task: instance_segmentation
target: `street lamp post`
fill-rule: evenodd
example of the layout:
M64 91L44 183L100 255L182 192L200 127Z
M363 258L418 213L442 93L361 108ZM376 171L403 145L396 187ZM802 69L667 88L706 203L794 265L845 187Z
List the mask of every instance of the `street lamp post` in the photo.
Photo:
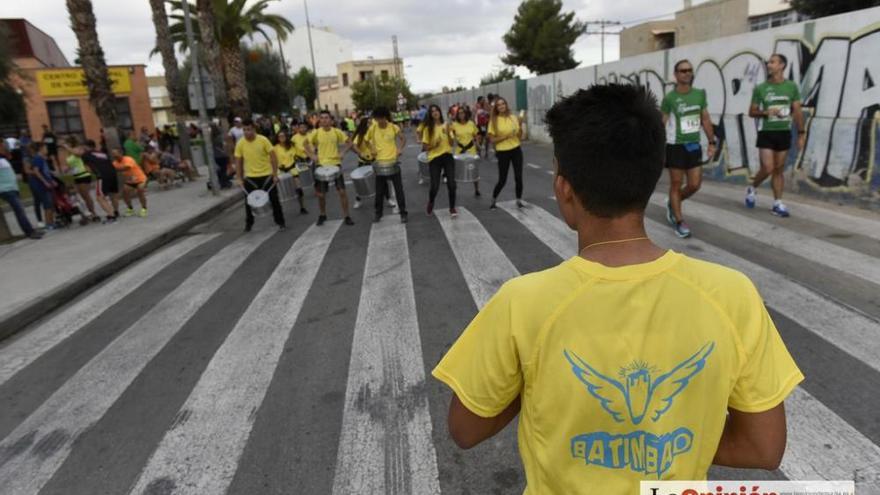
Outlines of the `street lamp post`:
M305 16L307 28L307 32L313 75L315 80L316 102L318 110L321 110L320 95L320 86L316 69L310 26L307 2L307 0L303 0L305 11Z
M372 62L371 69L371 76L374 93L374 106L373 104L374 110L378 105L378 97L376 81L375 60L373 56L368 56L368 59Z

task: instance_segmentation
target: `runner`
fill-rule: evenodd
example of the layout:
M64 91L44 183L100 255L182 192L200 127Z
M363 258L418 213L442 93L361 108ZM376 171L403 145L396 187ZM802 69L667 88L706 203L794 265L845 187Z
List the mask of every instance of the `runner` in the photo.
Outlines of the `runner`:
M144 148L138 141L135 132L131 131L123 144L125 155L131 157L138 165L142 165L142 155Z
M711 159L715 153L715 144L714 129L707 108L706 90L693 88L694 72L692 64L687 60L680 60L673 66L677 85L674 90L667 93L660 104L667 133L666 158L666 166L669 170L670 190L666 203L667 219L678 237L683 238L691 237L690 227L683 221L682 210L682 202L697 192L700 188L702 175L702 152L700 142L700 127L704 131L708 140L708 155ZM682 187L685 176L687 180L686 186Z
M561 216L577 233L579 254L555 267L509 280L483 307L432 372L453 391L447 422L450 435L461 448L470 448L497 434L517 416L520 452L529 494L635 494L642 480L705 480L710 464L772 470L778 467L786 449L785 399L803 379L752 282L739 272L655 246L645 233L645 210L663 170L665 133L656 100L642 85L594 85L557 102L545 115L557 169L553 185Z
M448 125L444 125L443 114L439 106L431 104L428 110L428 115L423 124L421 135L421 142L423 146L423 151L427 151L427 158L429 162L430 180L429 200L425 211L429 216L433 214L434 202L440 186L442 172L451 179L446 182L449 198L449 210L453 219L458 216L455 206L456 194L456 184L454 180L454 159L452 153L452 139Z
M330 112L323 109L320 114L320 127L311 132L306 143L306 150L312 160L316 163L318 167L329 166L341 167L343 155L351 149L351 142L344 132L334 127ZM344 175L340 173L334 182L337 193L339 197L346 225L355 225L349 214L349 206L346 192ZM318 195L320 214L316 225L322 225L326 220L326 194L329 188L329 183L315 180L315 188ZM341 154L339 149L340 145L344 147Z
M29 151L30 160L24 162L24 169L32 195L33 203L37 220L41 222L45 212L45 227L47 231L56 229L55 218L55 210L52 192L56 186L46 159L43 153L44 146L42 142L31 142Z
M465 107L459 110L454 121L451 126L452 135L455 145L455 154L469 154L477 157L482 140L477 127L471 118L471 113L470 109ZM479 178L474 183L474 193L476 197L481 196L479 189Z
M119 195L118 174L116 169L107 155L97 149L96 144L93 140L86 140L85 145L84 152L82 156L84 162L98 178L96 189L96 197L97 201L107 215L103 223L113 223L119 218Z
M784 185L784 167L791 144L791 128L793 119L798 133L797 145L799 150L803 149L805 141L804 119L801 107L801 97L797 84L792 81L785 79L784 72L787 66L787 58L781 54L772 54L767 62L768 80L756 86L753 92L748 116L759 119L759 131L756 145L759 149L761 169L754 177L752 183L747 189L745 203L748 208L753 208L756 204L756 189L770 175L774 201L771 212L779 217L788 217L790 212L782 200Z
M239 187L243 187L247 193L257 189L268 190L270 200L272 207L274 220L280 231L286 229L285 221L278 194L277 187L271 187L277 184L278 164L277 157L269 139L256 133L254 122L250 119L244 119L242 123L243 138L239 140L235 147L234 154L236 161L236 180ZM255 220L250 205L245 200L246 221L245 232L249 232L252 228Z
M376 187L374 204L375 208L375 222L379 222L383 214L383 201L388 193L388 181L392 182L398 202L401 222L406 224L408 215L406 208L406 202L403 188L401 171L399 169L399 159L405 146L406 138L398 125L389 123L390 113L386 107L379 107L374 110L373 115L375 122L369 129L366 136L366 140L376 160L377 168L388 167L390 163L394 163L393 167L397 167L397 172L391 175L375 175Z
M66 172L73 176L74 181L77 191L85 203L90 215L89 220L96 222L100 220L95 212L94 203L91 193L92 175L85 165L81 157L85 150L79 146L75 137L70 136L66 144L62 142L62 147L69 153L66 160L67 168ZM83 218L85 221L86 217L83 213Z
M131 199L132 194L136 194L141 207L137 214L143 218L147 218L147 204L145 191L147 178L139 166L132 157L123 154L121 149L116 148L112 150L113 166L122 173L124 186L123 193L123 199L127 207L126 211L123 212L123 216L128 217L133 215L134 211Z
M304 205L304 197L299 178L299 171L296 165L297 157L297 151L296 147L285 131L279 131L276 136L277 142L274 147L275 154L278 162L278 167L281 172L290 174L293 178L296 189L295 190L300 207L300 214L307 214L308 212Z
M521 208L523 204L521 200L523 191L523 156L520 144L520 140L522 136L522 122L511 112L506 100L500 96L495 99L487 135L495 148L499 174L498 181L493 191L491 209L496 209L496 200L506 183L509 169L512 163L514 172L516 201L517 206ZM490 94L490 98L494 96Z

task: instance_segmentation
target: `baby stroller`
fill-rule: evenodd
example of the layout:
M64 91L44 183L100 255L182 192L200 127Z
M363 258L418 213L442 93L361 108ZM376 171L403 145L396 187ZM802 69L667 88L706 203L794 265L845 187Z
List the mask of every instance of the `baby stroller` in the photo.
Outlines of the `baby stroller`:
M70 226L75 215L81 215L80 224L84 225L88 223L86 216L82 214L82 210L78 204L77 197L75 191L68 191L67 187L60 179L56 178L55 185L52 192L56 213L56 222L64 227Z

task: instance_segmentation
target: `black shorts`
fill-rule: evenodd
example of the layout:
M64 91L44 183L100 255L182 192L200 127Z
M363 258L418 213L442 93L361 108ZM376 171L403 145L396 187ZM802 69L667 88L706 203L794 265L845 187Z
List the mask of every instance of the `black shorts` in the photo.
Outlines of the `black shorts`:
M702 154L701 146L697 145L696 149L692 151L688 151L684 144L666 144L666 167L683 170L689 170L701 166Z
M329 191L329 183L323 181L315 180L315 187L317 191L325 193ZM341 175L334 180L335 189L339 190L345 190L345 182L344 175L340 174Z
M119 193L118 179L115 176L108 179L99 179L99 190L102 196L107 196Z
M792 136L790 130L773 130L771 131L759 131L756 143L756 147L760 149L768 149L776 151L788 151L791 147Z
M91 184L92 182L92 178L89 174L89 176L79 177L74 179L75 184Z

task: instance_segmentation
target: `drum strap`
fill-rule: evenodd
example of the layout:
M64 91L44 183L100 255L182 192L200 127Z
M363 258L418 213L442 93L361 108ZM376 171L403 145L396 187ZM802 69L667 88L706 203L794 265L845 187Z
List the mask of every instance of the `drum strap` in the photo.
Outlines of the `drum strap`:
M474 141L472 140L467 145L463 145L459 142L457 140L456 143L459 148L460 153L462 153L466 152L474 146Z
M250 179L246 177L245 176L245 180L253 186L254 188L258 189L262 189L266 186L265 185L261 186L257 184ZM271 181L269 181L273 183L272 184L268 189L264 189L268 192L272 190L275 186L277 184Z

